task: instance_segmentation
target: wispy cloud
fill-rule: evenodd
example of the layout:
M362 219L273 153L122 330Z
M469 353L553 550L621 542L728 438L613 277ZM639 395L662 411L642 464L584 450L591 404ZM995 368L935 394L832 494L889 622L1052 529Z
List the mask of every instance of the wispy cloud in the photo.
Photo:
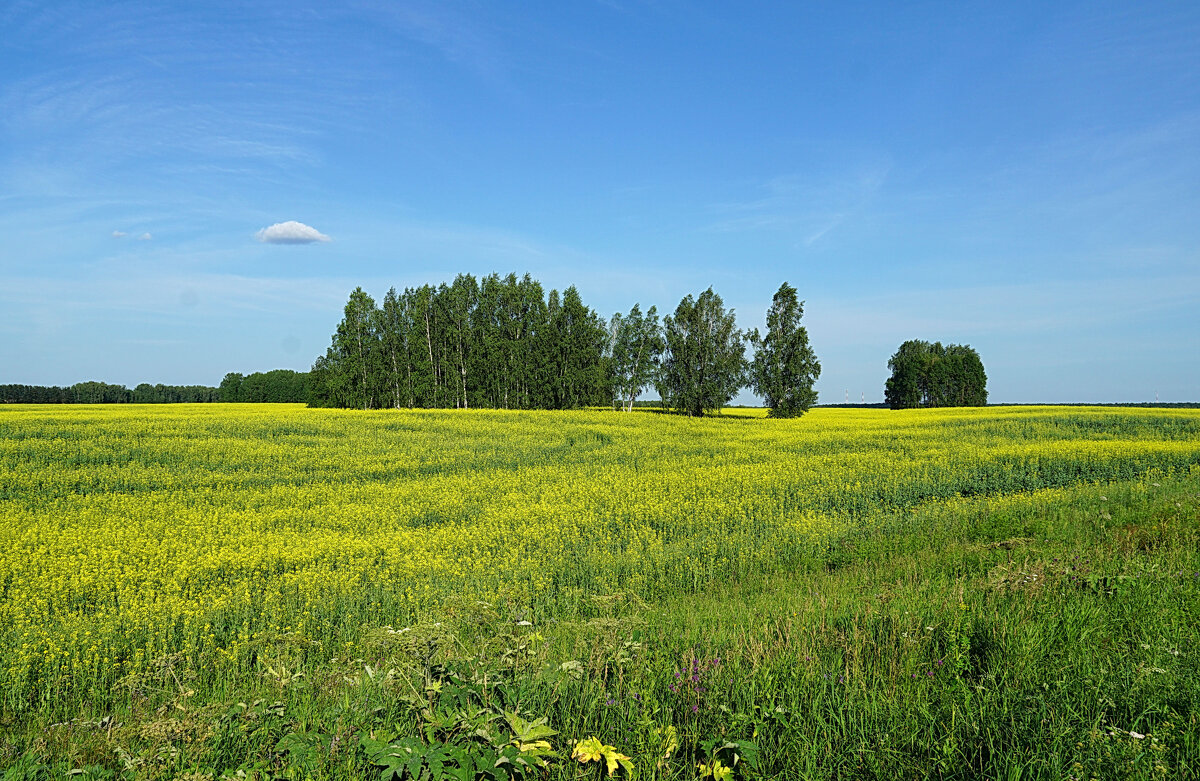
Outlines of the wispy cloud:
M296 221L287 221L269 226L257 232L256 236L260 242L278 244L307 244L330 241L330 237L310 226Z
M437 51L447 60L468 69L486 81L499 85L506 82L498 40L481 23L478 10L460 10L445 2L428 3L410 2L401 4L371 0L354 3L355 8L368 12L392 29L410 39L431 47Z
M42 10L38 4L11 4L5 28L24 67L0 84L0 131L21 156L0 155L0 181L14 181L13 168L33 169L45 177L64 170L111 193L131 184L141 193L177 178L181 168L189 169L191 183L228 188L286 173L292 181L321 162L321 143L331 128L364 110L358 83L368 79L353 66L326 56L326 41L317 41L319 26L303 24L304 15L275 14L268 8L247 9L239 24L221 25L202 7L162 9L115 4L90 9L83 6ZM221 169L218 174L196 177L207 168ZM235 183L229 174L232 169L244 173Z
M831 215L831 217L826 224L804 238L803 243L807 246L811 246L844 221L846 215L842 214Z
M865 211L881 192L887 179L890 165L872 165L836 175L793 175L779 176L756 185L757 195L743 200L733 200L715 205L712 209L720 218L708 227L718 232L755 231L778 231L796 234L799 243L811 247L855 216Z

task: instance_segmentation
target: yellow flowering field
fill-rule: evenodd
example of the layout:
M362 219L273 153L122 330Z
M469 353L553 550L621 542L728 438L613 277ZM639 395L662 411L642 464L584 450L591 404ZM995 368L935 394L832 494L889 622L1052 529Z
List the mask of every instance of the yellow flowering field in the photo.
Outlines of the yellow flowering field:
M0 692L10 713L65 697L107 693L122 676L179 652L198 666L219 671L245 664L260 637L281 635L351 643L363 626L401 625L436 614L451 600L505 598L536 617L568 613L589 594L629 591L650 599L805 561L833 534L885 514L964 496L1015 496L1087 482L1143 480L1190 472L1200 464L1200 410L1045 407L889 411L820 408L797 420L768 420L755 410L698 420L648 412L358 411L308 409L298 405L210 405L28 406L0 408Z

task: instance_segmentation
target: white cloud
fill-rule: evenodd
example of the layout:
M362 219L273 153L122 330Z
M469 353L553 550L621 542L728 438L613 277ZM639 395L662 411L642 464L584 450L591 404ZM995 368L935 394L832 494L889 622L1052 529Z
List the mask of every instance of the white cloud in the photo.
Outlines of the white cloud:
M111 234L113 238L120 238L125 237L128 233L118 230L114 230Z
M147 241L153 238L151 233L145 232L138 237L138 241Z
M288 221L274 224L257 232L256 236L260 242L283 244L304 244L330 241L330 237L321 233L311 226L295 221Z

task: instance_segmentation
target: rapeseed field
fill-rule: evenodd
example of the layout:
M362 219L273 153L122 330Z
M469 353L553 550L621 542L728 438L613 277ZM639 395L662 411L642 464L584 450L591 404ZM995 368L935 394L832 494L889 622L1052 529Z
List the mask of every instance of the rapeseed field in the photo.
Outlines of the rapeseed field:
M93 755L59 761L141 776L169 777L190 771L212 779L239 767L328 778L381 766L391 740L417 740L424 751L466 727L428 727L450 658L505 661L512 681L552 667L560 675L550 690L530 688L503 714L519 754L543 739L545 756L528 749L530 774L591 772L587 759L528 730L540 716L558 731L577 718L575 740L619 775L639 767L651 777L779 777L846 744L801 750L773 732L794 706L757 676L780 660L763 647L802 648L781 638L813 604L773 590L778 578L842 578L866 560L911 561L963 538L980 539L992 595L1009 600L1040 578L1070 584L1057 556L991 559L1037 543L1030 533L990 540L985 536L1029 531L1041 511L1061 522L1070 503L1194 488L1200 468L1200 411L1058 407L888 411L819 409L797 420L768 420L755 410L696 420L650 412L338 411L287 405L125 405L0 408L0 704L10 733L8 760L40 768L55 766L29 725L109 717L107 743L92 735ZM266 759L249 743L214 747L205 735L222 729L217 704L254 708L250 691L265 683L315 699L363 682L417 676L410 735L347 726L357 749L339 755L326 728L323 761L302 762L270 738ZM892 616L885 635L857 639L886 646L908 630L940 649L919 670L906 651L884 656L895 669L856 668L844 657L858 618L840 629L843 664L833 664L810 626L808 657L828 662L811 685L830 688L810 715L824 720L847 680L933 681L951 663L963 687L984 685L971 667L971 632L986 634L964 589L969 569L949 577L941 559L929 564L930 583L957 590L953 636ZM209 722L159 740L141 730L129 742L172 747L173 753L140 760L112 734L117 712L130 725L139 704L152 701ZM914 772L992 768L990 755L962 753L957 739L932 748L907 737L874 761ZM754 591L753 610L770 612L754 630L729 628L729 588ZM1177 753L1196 752L1195 703L1188 701L1173 714ZM922 573L911 572L860 596L869 614L884 592L914 594ZM1081 568L1089 589L1105 592L1131 573ZM654 669L666 675L656 711L630 715L651 688ZM1190 538L1186 520L1145 549L1161 553ZM721 670L746 677L725 676L719 704L701 682ZM1146 773L1172 772L1181 765L1155 758ZM394 638L427 637L424 656ZM707 624L686 618L700 603L713 613ZM771 625L774 640L734 640ZM1115 537L1101 511L1095 532L1111 543ZM508 638L504 651L484 652L488 636ZM389 673L375 668L390 652L403 657ZM318 666L335 680L323 688L314 681ZM466 760L442 759L438 766L461 768ZM839 775L818 763L804 772ZM588 744L607 723L614 734ZM657 630L659 656L646 647Z

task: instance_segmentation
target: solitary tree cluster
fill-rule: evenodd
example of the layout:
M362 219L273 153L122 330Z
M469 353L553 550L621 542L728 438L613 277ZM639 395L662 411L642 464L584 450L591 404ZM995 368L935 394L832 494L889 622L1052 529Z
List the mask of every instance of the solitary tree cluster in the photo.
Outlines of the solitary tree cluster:
M660 320L655 306L644 312L636 303L627 315L615 314L607 324L583 303L574 287L544 296L541 285L529 277L491 275L479 281L462 274L451 284L388 292L381 307L359 287L351 295L328 351L314 363L310 378L312 405L359 408L400 407L559 409L611 403L629 411L647 387L656 387L666 405L689 416L723 408L748 383L765 396L775 416L802 415L817 399L812 386L821 371L800 322L803 310L794 289L785 283L775 295L765 337L737 329L734 314L711 288L681 301L674 313ZM752 362L745 355L749 343L759 348Z
M807 331L800 323L803 313L803 302L798 301L796 289L785 282L776 293L767 314L767 334L761 338L756 330L750 337L757 351L755 360L751 368L751 383L757 393L763 397L772 417L793 417L803 413L816 403L817 393L813 386L821 371L820 365L808 342Z
M500 277L494 274L477 281L472 275L459 275L452 284L388 291L381 306L359 287L351 295L329 349L313 365L310 380L313 405L369 409L385 407L543 409L575 408L608 401L604 357L608 337L602 319L584 305L575 287L547 294L529 275Z
M722 299L710 287L694 299L689 294L680 303L673 314L664 321L666 350L658 385L660 393L665 404L687 415L700 416L707 410L719 410L732 399L746 384L748 365L745 356L746 335L737 329L734 312L725 310Z
M889 361L888 366L892 373L885 386L885 401L893 409L920 407L983 406L987 404L986 376L982 362L977 352L969 346L912 340L903 343Z

